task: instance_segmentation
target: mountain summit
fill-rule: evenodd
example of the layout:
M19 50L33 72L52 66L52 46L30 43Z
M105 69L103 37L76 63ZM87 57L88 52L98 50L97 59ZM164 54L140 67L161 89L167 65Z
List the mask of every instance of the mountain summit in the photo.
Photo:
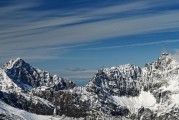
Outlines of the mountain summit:
M11 60L5 64L1 70L5 74L1 75L12 80L13 83L17 85L20 89L25 90L27 90L33 88L49 89L51 88L56 90L63 89L73 88L74 86L73 82L63 78L56 75L54 75L46 71L43 71L39 69L33 67L29 64L27 63L23 60L19 58L18 58L14 60Z
M179 101L178 103L179 95L179 63L167 53L163 53L156 61L150 63L146 63L143 69L136 65L130 64L122 65L115 67L99 69L85 87L79 87L69 80L52 74L46 71L43 71L33 67L20 58L7 62L0 70L0 83L1 89L0 94L1 104L4 102L14 107L38 114L45 115L64 115L68 117L96 119L99 118L111 119L116 118L128 120L170 120L168 119L177 120L179 117ZM6 116L8 115L4 114L2 115Z
M174 109L177 109L179 104L178 104L177 100L179 97L179 64L176 60L172 58L170 54L166 53L162 53L160 57L156 61L146 64L142 69L138 66L129 64L125 65L121 65L117 67L106 68L99 70L89 82L86 87L87 91L92 92L100 96L109 96L110 100L117 106L112 109L116 112L111 112L112 114L119 115L127 113L132 114L138 115L138 118L144 117L143 120L148 119L161 119L161 117L165 117L167 120L173 118L177 118L175 117L179 115L175 115ZM174 116L168 116L168 114L172 115ZM150 116L144 116L148 114ZM122 110L121 108L126 108ZM154 115L156 117L151 117Z
M6 69L10 69L20 67L24 65L25 64L28 64L26 63L25 62L24 60L20 58L16 58L16 59L8 61L8 62L4 64L3 68Z
M44 114L46 115L53 114L55 107L52 103L45 99L41 98L42 95L44 97L43 93L51 95L47 97L52 99L54 92L61 90L65 90L70 89L75 87L75 84L71 81L62 77L58 77L57 75L54 75L46 71L41 70L33 67L29 64L24 61L23 59L18 58L14 60L11 60L4 65L0 70L0 96L1 100L10 105L27 111L32 112L39 114Z

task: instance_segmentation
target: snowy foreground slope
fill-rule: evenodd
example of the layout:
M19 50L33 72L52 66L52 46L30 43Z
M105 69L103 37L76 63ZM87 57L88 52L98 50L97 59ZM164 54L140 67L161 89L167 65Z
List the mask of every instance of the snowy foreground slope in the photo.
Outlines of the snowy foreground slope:
M72 118L64 116L55 116L43 115L39 115L27 112L23 110L18 109L8 105L5 103L1 101L0 102L0 119L3 119L8 120L6 119L10 120L8 119L12 120L10 119L15 120L77 120L74 118ZM82 118L77 119L80 120L80 119L82 120Z
M79 87L69 80L35 68L30 65L21 59L12 60L6 63L0 70L0 114L1 118L8 116L12 119L17 119L17 117L30 120L33 119L70 119L74 118L87 119L112 119L135 120L179 120L179 63L175 60L167 53L163 53L156 61L147 64L142 68L131 64L121 65L117 67L106 68L98 70L93 77L85 87Z

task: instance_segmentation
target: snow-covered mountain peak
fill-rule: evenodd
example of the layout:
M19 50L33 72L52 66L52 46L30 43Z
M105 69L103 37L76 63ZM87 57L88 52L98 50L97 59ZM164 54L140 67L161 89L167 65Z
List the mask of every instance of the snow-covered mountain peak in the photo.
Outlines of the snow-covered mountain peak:
M42 90L50 89L51 88L56 90L63 89L73 88L75 86L73 82L69 80L52 74L46 71L38 69L33 67L22 59L20 58L16 58L18 59L11 60L4 65L1 70L2 71L0 74L2 77L1 81L6 81L7 79L7 78L14 83L13 86L15 85L24 90L30 90L33 88L38 88ZM9 84L7 82L3 82L5 86Z
M6 103L13 105L21 109L27 110L38 114L61 115L63 114L67 116L78 117L83 117L97 115L101 116L105 115L122 117L127 115L128 119L139 120L159 120L163 118L175 120L172 117L179 113L179 101L178 103L179 95L179 63L169 54L165 52L155 61L147 64L142 68L136 65L130 64L120 65L116 67L99 69L93 77L85 87L73 87L75 86L72 81L57 76L50 73L49 72L34 68L23 60L19 58L9 61L0 71L1 88L0 95ZM11 92L6 92L6 91L14 90ZM8 93L10 97L8 98Z
M5 69L12 69L13 67L17 67L15 68L22 66L25 62L27 64L24 60L20 58L15 58L17 59L13 59L9 61L6 63L5 64L3 67Z
M110 72L114 72L117 73L115 72L121 73L125 73L123 74L130 72L132 69L132 71L135 70L133 71L137 70L138 71L140 69L139 66L131 64L123 64L125 65L120 65L116 67L114 66L110 68L104 68L98 71L103 71L104 72L108 75L112 73Z
M105 68L98 71L95 75L90 81L87 85L87 87L88 91L92 91L99 94L111 94L121 96L127 95L130 96L135 96L139 94L139 90L140 88L139 83L139 79L138 79L141 75L141 68L135 65L129 64L125 64L127 65L121 65L117 67Z
M145 67L143 68L143 72L147 71L151 73L151 72L153 73L166 74L166 72L170 72L174 70L175 69L179 68L179 64L170 54L166 53L162 53L162 55L157 59L158 60L150 63L145 64Z
M158 62L159 62L164 65L167 64L178 65L178 63L170 54L166 53L161 53L163 54L159 57Z
M141 80L143 81L142 85L145 84L144 87L147 86L149 86L149 84L153 84L156 88L154 89L158 89L159 87L168 85L174 80L174 81L178 80L175 78L179 78L177 77L179 74L179 64L170 54L166 53L162 53L160 57L155 61L150 63L145 64L144 68L142 68L142 75ZM159 86L157 87L155 86Z

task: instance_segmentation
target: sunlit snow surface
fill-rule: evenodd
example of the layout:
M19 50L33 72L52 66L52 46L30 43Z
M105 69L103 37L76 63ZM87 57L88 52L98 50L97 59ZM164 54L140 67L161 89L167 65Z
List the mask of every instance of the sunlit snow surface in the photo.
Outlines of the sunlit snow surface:
M14 119L14 120L18 119L19 120L21 119L26 120L76 120L73 118L71 118L63 116L53 116L43 115L39 115L27 112L23 110L18 109L10 106L0 100L0 114L4 114Z
M118 106L127 107L131 113L135 113L138 114L138 112L141 107L148 108L153 112L157 114L157 116L164 115L170 112L176 108L179 108L179 63L177 62L168 55L163 54L156 62L148 63L145 67L141 69L137 66L128 64L117 67L108 68L102 69L106 76L107 77L106 78L99 72L101 76L94 76L100 78L96 79L93 79L93 81L90 81L88 85L84 87L76 87L68 90L72 93L77 93L80 97L80 101L90 101L90 108L94 109L102 106L101 102L102 98L101 98L94 92L88 91L100 83L96 80L101 80L102 81L99 87L102 91L100 95L104 95L103 93L109 93L105 94L108 100ZM64 119L66 120L74 118L68 118L64 116L48 116L32 114L27 112L10 106L0 101L0 113L3 113L8 116L12 118L17 117L27 120L50 120L48 119L54 120L58 119L59 120ZM125 81L129 83L132 82L136 82L136 84L132 87L136 88L140 91L138 96L133 97L129 95L123 96L118 95L116 89L116 79L118 80L119 77L125 78ZM0 74L1 82L2 86L1 91L8 92L10 88L14 87L13 91L14 90L28 100L31 97L21 92L20 88L12 81L2 69L0 69ZM34 96L33 102L40 102L48 106L54 106L48 102L48 101L38 97ZM46 86L43 86L35 91L43 90L42 91L47 89ZM150 88L149 87L148 83L152 84L150 89L146 90L146 87ZM113 80L109 79L105 79L107 78L111 78L111 74L113 74ZM25 83L26 89L30 88ZM117 94L111 94L110 90ZM12 66L11 63L9 68ZM54 78L57 76L53 76ZM115 86L114 87L109 86ZM126 87L121 87L124 88Z
M130 110L134 112L136 110L137 110L142 107L149 108L153 107L156 103L156 100L153 95L149 92L141 91L140 95L135 97L125 97L127 96L120 97L116 96L112 96L113 99L118 105L125 106L130 109Z

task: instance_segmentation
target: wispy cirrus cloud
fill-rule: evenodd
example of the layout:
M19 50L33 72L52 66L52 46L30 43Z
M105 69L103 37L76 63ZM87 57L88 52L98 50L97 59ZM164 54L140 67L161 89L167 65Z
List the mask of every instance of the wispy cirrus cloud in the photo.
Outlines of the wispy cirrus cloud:
M67 74L66 76L71 79L77 79L75 80L79 79L86 80L90 80L95 73L96 73L97 69L88 69L82 68L76 67L78 68L66 68L65 70Z
M86 71L86 69L77 67L78 68L68 68L64 69L67 71L74 72L81 72Z
M177 1L172 2L159 0L159 2L153 1L137 1L121 4L113 5L106 5L102 7L90 8L89 6L88 10L82 10L85 8L78 8L74 10L74 12L67 11L63 9L37 10L30 9L38 6L40 7L42 3L40 2L34 2L32 1L27 3L25 2L13 1L10 5L4 6L0 8L0 43L1 53L5 54L12 57L14 53L10 51L16 51L16 55L20 55L26 57L28 57L25 51L27 48L37 48L46 46L63 45L83 43L91 42L118 37L133 35L143 34L147 34L160 31L167 30L179 29L179 9L173 9L179 2ZM38 56L43 58L42 54L35 51L30 54L32 56ZM129 46L145 45L145 43L130 45ZM52 56L49 54L49 58L55 58L56 56ZM18 50L24 51L24 53L18 52ZM111 48L118 47L123 47L121 46L114 46ZM148 43L151 44L158 44L157 42L155 43ZM46 53L51 53L54 51L46 52ZM166 9L167 6L170 9Z
M96 71L92 70L94 71L90 70L90 71L81 72L77 72L69 73L63 76L68 78L70 79L77 80L88 80L92 79L92 78L94 75Z
M58 55L54 54L54 53L56 49L48 48L39 48L37 49L30 49L18 50L6 51L4 54L4 51L2 51L0 52L1 56L0 59L0 63L1 65L10 60L11 59L17 59L15 58L19 57L25 60L33 62L33 61L44 60L49 60L60 59L61 56L69 50L66 50L64 49L59 52L58 51Z
M1 40L0 42L2 46L3 44L2 48L6 48L13 49L17 47L23 49L23 48L32 47L45 46L50 45L54 45L59 44L59 45L76 43L81 42L87 42L110 38L115 37L130 35L141 34L155 32L160 30L173 29L178 29L179 21L179 17L178 15L179 11L177 10L178 11L174 11L159 15L154 16L150 16L143 18L142 16L141 18L120 20L116 19L96 22L65 27L63 28L57 28L51 31L45 32L43 28L43 30L37 29L33 31L39 32L43 32L42 33L36 34L32 34L28 33L27 35L21 35L26 32L16 33L15 32L15 36L11 34L9 34L1 35L2 42ZM172 18L174 19L169 19ZM6 44L5 46L3 45Z
M149 42L141 43L133 44L125 45L111 46L102 47L92 48L82 49L85 50L97 50L112 49L120 48L129 47L144 46L152 45L163 44L178 43L179 41L179 39L175 40L167 40L159 41Z

